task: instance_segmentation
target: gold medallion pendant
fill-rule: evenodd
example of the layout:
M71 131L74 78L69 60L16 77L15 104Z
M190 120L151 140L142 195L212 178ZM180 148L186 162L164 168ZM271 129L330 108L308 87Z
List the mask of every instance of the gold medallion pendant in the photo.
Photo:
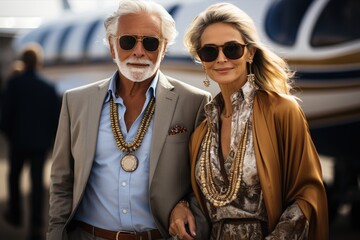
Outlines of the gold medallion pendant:
M121 160L120 164L123 170L127 172L133 172L137 169L138 165L138 160L136 156L130 153L136 151L140 147L143 140L146 132L149 127L151 119L154 113L155 109L155 98L152 98L146 108L136 135L134 141L130 143L126 142L120 128L118 121L119 118L118 115L117 105L114 103L112 95L110 97L110 116L111 126L115 141L118 147L122 152L127 153Z
M138 164L138 160L137 160L136 156L135 156L131 154L126 154L121 160L121 166L124 171L129 172L134 172L137 168Z

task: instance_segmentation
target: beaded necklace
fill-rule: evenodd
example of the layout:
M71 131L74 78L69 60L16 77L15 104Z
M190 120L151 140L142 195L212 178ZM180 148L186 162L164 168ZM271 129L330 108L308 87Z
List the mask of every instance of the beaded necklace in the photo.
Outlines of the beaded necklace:
M245 124L244 132L238 145L235 157L233 162L231 166L229 177L229 185L226 190L218 191L215 185L213 177L211 160L210 156L211 134L210 128L209 127L204 139L205 140L202 149L203 154L201 154L200 161L200 187L203 193L207 200L211 202L215 206L224 206L228 204L233 201L236 197L241 185L242 178L243 172L243 165L248 135L248 119Z
M138 163L137 158L132 154L130 152L136 151L141 145L145 134L150 124L150 122L155 110L155 98L152 98L146 108L138 130L134 140L132 143L127 143L125 140L120 128L118 121L118 112L117 105L114 103L112 95L110 98L110 114L111 126L114 138L119 149L124 152L129 153L121 159L121 165L124 170L128 172L132 172L136 170Z

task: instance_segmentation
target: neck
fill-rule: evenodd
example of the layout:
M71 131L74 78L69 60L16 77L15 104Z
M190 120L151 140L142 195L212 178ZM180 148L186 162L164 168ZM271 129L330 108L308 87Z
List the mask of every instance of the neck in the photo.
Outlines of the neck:
M117 94L123 98L130 97L143 96L147 93L146 92L151 84L153 79L149 79L142 82L135 82L125 79L120 78L119 83L117 87Z
M224 108L222 114L225 118L229 118L232 114L233 109L232 108L232 103L231 98L232 94L240 90L241 88L245 83L246 82L235 81L229 84L221 84L219 85L224 102Z
M221 114L223 117L228 118L232 116L233 109L232 108L232 104L231 97L233 93L237 91L236 89L230 87L226 87L220 86L221 90L221 92L223 99L224 103L224 107Z

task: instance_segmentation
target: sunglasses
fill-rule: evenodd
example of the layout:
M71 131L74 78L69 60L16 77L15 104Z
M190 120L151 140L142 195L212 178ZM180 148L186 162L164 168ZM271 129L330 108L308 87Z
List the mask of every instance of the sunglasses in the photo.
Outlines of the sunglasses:
M223 45L221 45L209 44L205 45L198 50L197 53L200 59L205 62L211 62L217 59L217 58L219 54L219 48L222 48L222 51L226 58L234 60L242 57L244 53L244 50L247 45L248 44L241 44L237 42L233 41L229 42L227 42Z
M139 39L142 43L143 46L146 51L151 51L149 52L156 51L158 48L160 43L160 39L156 37L152 36L146 36L128 35L121 35L123 36L115 37L119 39L119 43L120 47L124 50L130 50L134 48L138 40Z

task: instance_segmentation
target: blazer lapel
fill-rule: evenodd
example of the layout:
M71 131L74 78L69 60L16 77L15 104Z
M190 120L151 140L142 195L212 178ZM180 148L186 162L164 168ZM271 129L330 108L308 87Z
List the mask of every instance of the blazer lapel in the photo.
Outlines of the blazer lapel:
M97 139L98 135L99 123L103 104L108 88L111 79L109 79L103 82L102 82L95 88L93 90L88 96L88 114L87 119L88 123L87 127L86 148L86 156L85 160L87 163L93 161L96 148ZM85 164L84 166L90 168L85 170L89 173L92 165L92 164Z
M154 116L154 123L152 139L151 145L150 160L150 171L149 186L151 184L161 151L168 133L178 97L178 94L172 91L174 87L170 83L167 79L165 75L160 72L159 79L156 96L156 106Z

